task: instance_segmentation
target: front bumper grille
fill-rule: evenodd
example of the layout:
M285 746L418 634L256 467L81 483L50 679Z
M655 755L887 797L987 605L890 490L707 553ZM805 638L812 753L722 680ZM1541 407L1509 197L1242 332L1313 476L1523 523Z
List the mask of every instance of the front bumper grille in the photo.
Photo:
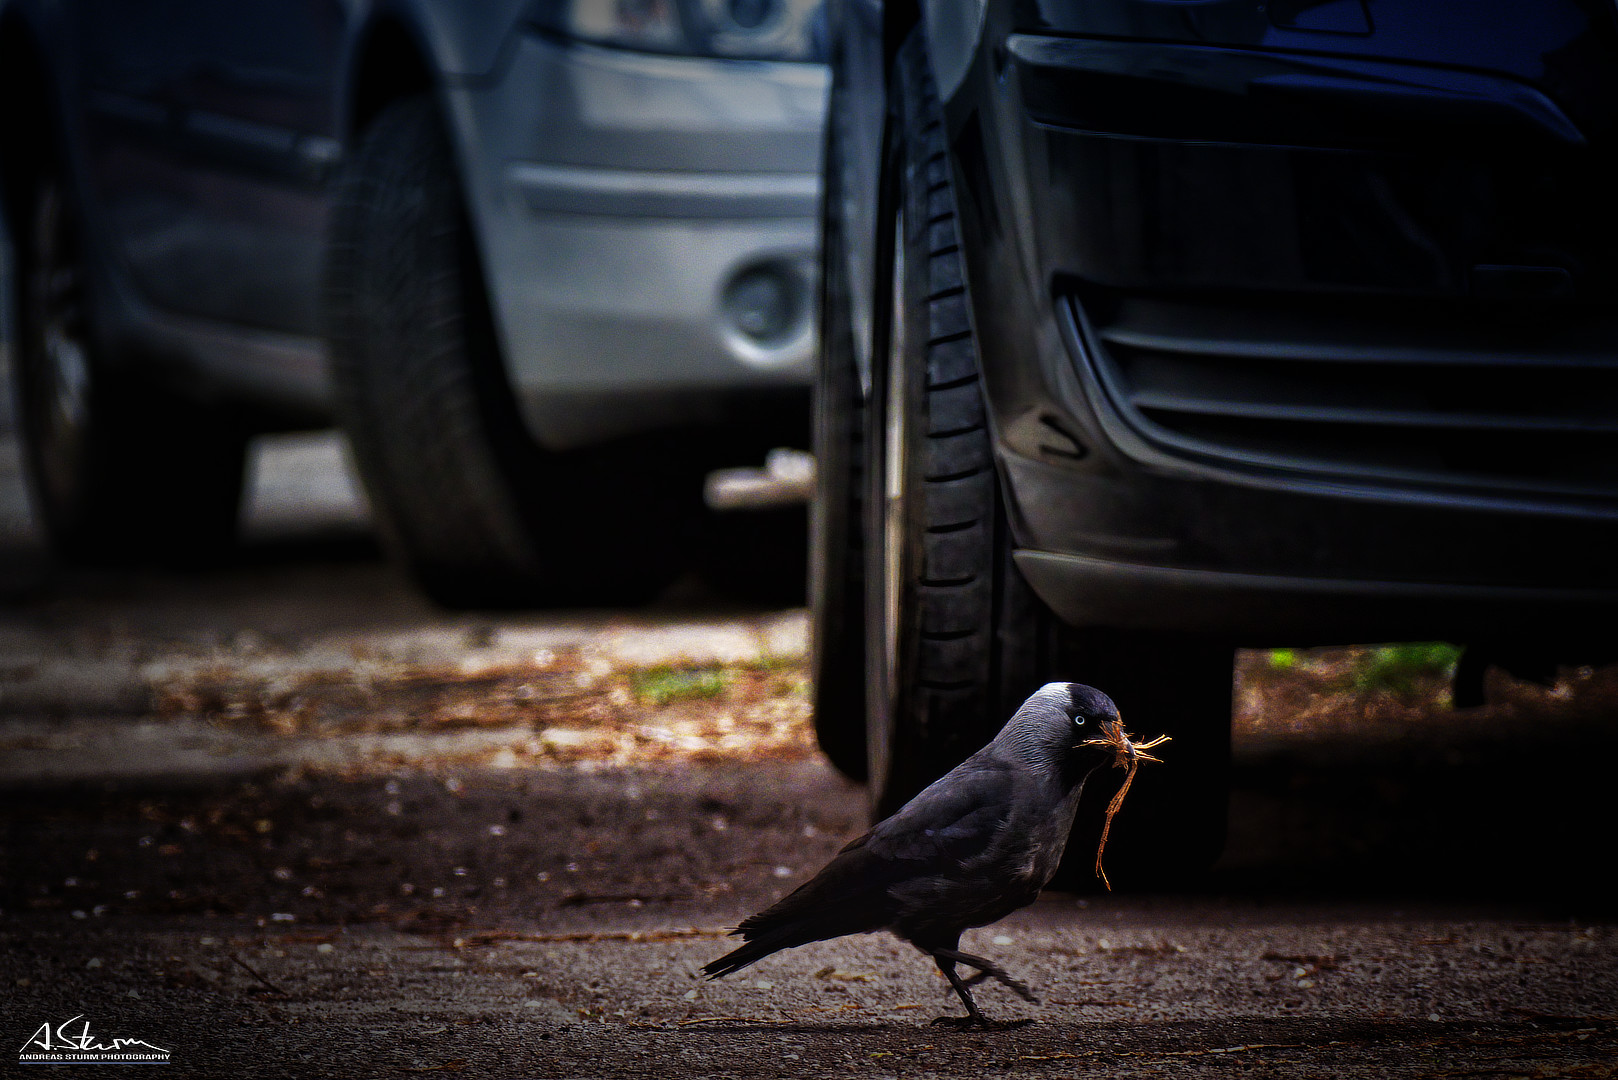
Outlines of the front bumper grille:
M1274 308L1096 294L1067 300L1081 354L1116 412L1134 433L1159 452L1213 464L1374 485L1559 500L1610 502L1618 497L1618 316L1540 312L1507 318L1477 310L1382 307L1363 301L1325 306Z

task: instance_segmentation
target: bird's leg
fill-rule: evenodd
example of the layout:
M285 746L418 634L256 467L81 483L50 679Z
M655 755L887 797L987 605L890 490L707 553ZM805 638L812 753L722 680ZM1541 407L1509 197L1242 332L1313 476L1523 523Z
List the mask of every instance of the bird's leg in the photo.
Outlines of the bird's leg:
M976 1006L966 981L957 974L955 960L947 955L954 950L940 950L931 951L936 964L950 982L966 1008L969 1015L963 1023L970 1025L974 1023L983 1026L989 1026L989 1022ZM942 1017L934 1023L962 1023L952 1018Z
M978 970L979 974L970 981L974 983L985 977L992 977L1029 1002L1039 1004L1039 1000L1025 984L1011 976L991 961L981 957L954 949L940 948L930 951L941 968L945 960L966 964ZM947 973L955 981L952 963Z

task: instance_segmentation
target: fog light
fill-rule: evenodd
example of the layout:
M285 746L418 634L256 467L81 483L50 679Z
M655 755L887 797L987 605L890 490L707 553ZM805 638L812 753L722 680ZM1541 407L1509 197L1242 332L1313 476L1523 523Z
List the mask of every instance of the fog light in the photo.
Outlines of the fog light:
M728 7L731 22L738 28L746 30L756 30L766 25L776 13L776 0L730 0Z
M807 315L807 285L793 268L784 264L766 264L745 269L734 277L724 291L722 302L726 318L745 338L758 345L767 346L781 344L799 332Z

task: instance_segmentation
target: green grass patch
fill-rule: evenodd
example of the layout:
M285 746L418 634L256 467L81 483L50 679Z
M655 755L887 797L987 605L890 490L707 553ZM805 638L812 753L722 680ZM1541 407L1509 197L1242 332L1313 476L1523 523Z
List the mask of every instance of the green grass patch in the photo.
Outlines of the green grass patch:
M712 667L691 669L659 666L629 673L629 681L632 690L641 701L659 706L678 701L712 699L722 695L732 681L733 675L725 669Z
M1461 652L1461 647L1441 642L1387 644L1367 650L1355 666L1352 678L1354 690L1364 693L1383 691L1403 696L1414 694L1423 683L1451 680Z
M802 670L805 665L804 659L796 656L766 652L762 654L752 663L744 665L758 671L768 674L790 673Z
M1298 655L1296 649L1286 648L1276 648L1268 651L1267 658L1268 665L1272 670L1281 671L1287 671L1296 667L1298 662Z

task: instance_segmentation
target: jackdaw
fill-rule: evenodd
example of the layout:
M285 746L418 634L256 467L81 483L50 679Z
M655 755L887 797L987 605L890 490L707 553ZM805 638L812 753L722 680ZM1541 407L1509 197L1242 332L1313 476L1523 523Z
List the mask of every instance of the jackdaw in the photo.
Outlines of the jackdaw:
M1135 744L1125 732L1116 706L1105 693L1078 683L1049 683L1033 694L990 743L917 795L897 812L843 848L818 874L772 906L742 921L733 932L747 943L703 967L710 980L722 977L781 949L852 934L887 930L932 957L963 1002L969 1016L947 1022L988 1025L968 988L985 978L994 978L1030 1002L1038 1002L1028 987L988 960L957 949L964 929L989 925L1033 901L1058 869L1086 780L1107 763L1129 768L1131 780L1137 760L1158 760L1140 751L1164 740ZM957 963L977 970L969 980L957 975ZM1109 823L1128 781L1107 811Z

